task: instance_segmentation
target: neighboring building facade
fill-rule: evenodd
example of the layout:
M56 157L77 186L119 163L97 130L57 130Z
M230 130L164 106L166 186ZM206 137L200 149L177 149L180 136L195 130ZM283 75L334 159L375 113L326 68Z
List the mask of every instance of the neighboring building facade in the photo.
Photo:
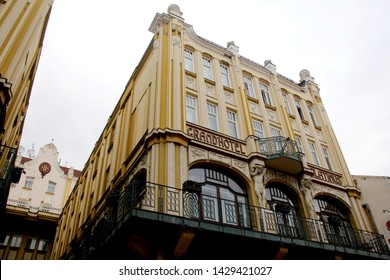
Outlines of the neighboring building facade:
M386 176L353 175L353 179L354 179L357 186L361 191L361 195L362 205L365 212L367 216L371 226L370 230L384 235L387 245L390 250L390 177Z
M307 70L301 70L299 84L277 73L275 64L267 60L264 66L240 55L238 47L230 41L225 48L196 35L191 25L185 23L179 7L171 4L166 15L157 13L149 29L155 35L134 72L95 146L75 187L64 207L58 226L52 254L52 259L319 259L390 259L389 252L382 235L369 231L369 222L361 207L360 190L355 187L321 100L318 86Z
M37 157L33 159L18 155L16 162L17 167L22 168L23 172L20 181L16 184L12 184L7 203L6 213L1 224L6 233L4 240L0 244L0 259L49 259L57 225L62 209L80 174L80 171L59 165L58 158L58 151L54 144L50 143L41 148Z
M53 0L2 0L0 3L0 221L5 209L9 189L11 182L17 182L20 175L20 170L14 168L14 163L22 132L30 96L42 49L43 40L51 9Z

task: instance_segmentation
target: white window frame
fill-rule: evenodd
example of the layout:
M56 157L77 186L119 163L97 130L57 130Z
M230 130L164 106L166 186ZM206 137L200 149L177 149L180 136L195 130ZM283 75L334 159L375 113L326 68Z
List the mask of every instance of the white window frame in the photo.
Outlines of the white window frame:
M51 181L48 182L47 193L53 193L55 192L56 184L55 182Z
M316 149L315 144L313 141L308 141L309 147L309 148L313 162L313 164L314 164L318 166L320 166L320 164Z
M204 57L202 58L203 62L204 78L209 79L207 80L212 80L214 79L213 76L212 61L213 60L207 57Z
M32 189L32 188L34 181L34 177L26 177L24 188L28 189Z
M230 84L229 73L228 66L223 64L220 64L221 74L221 78L223 86L229 87L230 89Z
M300 100L296 98L295 101L296 107L299 115L301 119L302 120L306 120Z
M186 95L186 120L189 122L197 124L198 123L197 110L197 98L193 96L189 95Z
M230 134L232 137L238 138L238 134L236 118L236 113L232 111L228 110L227 109L227 114L228 122L229 126Z
M13 235L11 239L10 246L11 247L15 247L19 248L21 245L23 237L23 235Z
M333 171L333 166L331 162L330 155L329 157L329 152L327 147L322 146L322 149L323 155L327 164L329 170Z
M270 92L268 85L267 85L263 83L259 83L264 104L271 105L272 107L272 100Z
M295 142L296 142L298 150L300 153L304 153L303 147L302 145L302 141L300 137L298 136L296 136Z
M252 78L246 75L243 75L244 85L247 92L247 94L249 97L256 98L256 97L253 85Z
M264 138L264 132L263 125L260 121L256 120L252 120L253 123L254 135L261 139L262 138Z
M208 116L209 128L215 131L218 131L218 112L217 107L216 105L211 103L207 103Z
M282 95L285 107L288 113L288 114L292 115L292 111L289 103L288 97L286 93L282 93Z
M192 72L194 72L194 55L193 51L186 49L184 50L185 62L185 70Z
M318 125L317 122L315 115L313 106L311 104L307 104L307 109L308 107L309 114L312 120L314 125L316 126Z

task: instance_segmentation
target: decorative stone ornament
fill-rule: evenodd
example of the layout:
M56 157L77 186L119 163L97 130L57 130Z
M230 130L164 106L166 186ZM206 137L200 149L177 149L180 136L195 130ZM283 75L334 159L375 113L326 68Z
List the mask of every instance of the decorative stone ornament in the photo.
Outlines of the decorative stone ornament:
M51 166L48 162L44 162L39 165L39 170L42 176L42 178L51 171Z

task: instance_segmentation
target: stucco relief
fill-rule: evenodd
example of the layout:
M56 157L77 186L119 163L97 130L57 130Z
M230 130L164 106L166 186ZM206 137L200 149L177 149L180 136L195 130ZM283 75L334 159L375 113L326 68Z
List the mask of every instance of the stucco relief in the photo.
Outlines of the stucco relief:
M206 93L208 96L215 97L215 92L214 87L208 84L206 84Z
M231 93L229 92L225 92L225 95L226 103L234 105L232 104L234 104L233 99L233 97Z
M186 87L192 89L196 90L195 89L195 82L194 78L190 76L186 76Z
M186 147L182 146L180 146L180 179L181 185L183 184L186 179L187 181L188 176L187 167L187 151Z
M181 47L181 41L180 37L176 36L173 36L172 39L172 45L179 45L177 46Z
M153 44L153 47L155 50L159 48L159 41L155 40Z
M173 143L168 143L168 185L170 186L174 186L175 184L175 144Z
M333 188L313 182L311 187L313 196L314 197L319 194L330 194L338 198L343 201L348 205L351 207L351 205L349 201L347 193L341 190Z
M248 105L251 113L259 115L257 104L256 104L253 102L248 102Z
M274 121L276 122L277 120L275 112L270 110L267 110L268 116L269 116L269 120Z
M230 157L224 156L213 152L209 152L209 159L219 162L221 162L228 165L231 165L231 161Z
M189 163L191 163L198 160L207 160L208 158L208 153L206 150L199 148L191 146L189 148Z
M264 177L264 182L265 186L270 180L277 180L283 182L284 182L290 186L295 190L298 192L300 191L299 189L299 185L296 178L292 176L270 170L267 170Z
M233 159L232 160L232 165L242 173L249 179L250 179L249 168L247 163L239 160Z

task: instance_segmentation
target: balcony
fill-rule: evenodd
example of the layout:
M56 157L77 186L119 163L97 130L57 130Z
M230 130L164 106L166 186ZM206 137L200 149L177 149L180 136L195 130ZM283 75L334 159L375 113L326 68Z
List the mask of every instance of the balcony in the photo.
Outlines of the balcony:
M300 250L317 250L317 258L338 251L350 252L349 254L363 258L368 256L376 258L390 258L389 250L382 235L358 229L341 227L337 229L332 225L319 220L315 220L293 215L287 211L266 209L232 201L219 199L201 194L199 187L196 183L185 186L183 190L150 183L134 182L121 193L113 193L103 208L104 215L91 221L85 229L81 240L72 243L79 252L76 258L86 259L91 258L91 254L112 240L120 240L114 236L122 230L128 237L130 228L139 230L143 230L143 234L153 232L158 228L159 234L169 227L192 229L199 232L208 232L214 235L223 234L222 238L218 236L219 240L235 236L246 242L265 242L277 244L288 244Z
M293 175L299 174L303 169L301 154L298 149L296 142L288 138L280 136L264 138L259 138L260 152L266 156L267 158L265 162L266 167L286 173Z
M14 164L15 162L17 150L16 148L12 148L1 144L0 149L0 214L4 213L11 183L16 183L19 181L21 173L21 168L15 168Z

